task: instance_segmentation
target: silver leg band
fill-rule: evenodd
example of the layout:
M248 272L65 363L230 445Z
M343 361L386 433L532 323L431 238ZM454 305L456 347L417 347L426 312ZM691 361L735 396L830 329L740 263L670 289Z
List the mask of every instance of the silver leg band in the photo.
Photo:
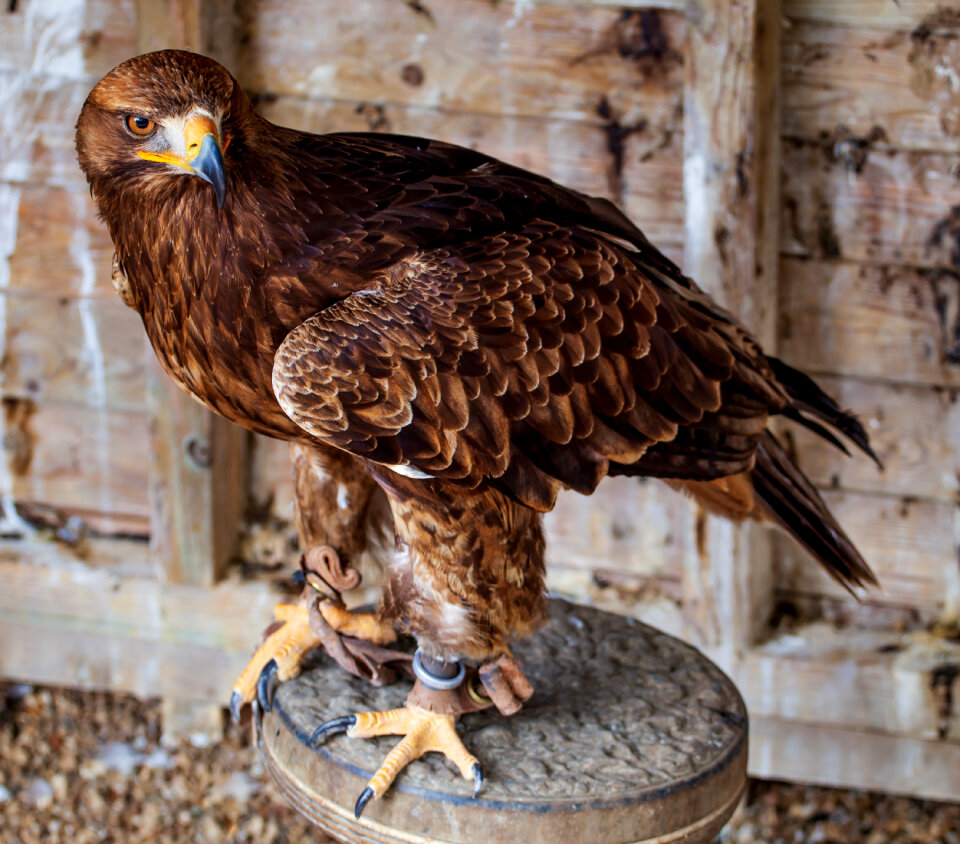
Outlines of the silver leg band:
M458 688L465 678L465 666L461 663L457 663L457 673L451 677L443 677L433 674L424 667L421 656L421 652L418 648L413 659L412 665L415 676L428 688L435 690L450 690Z

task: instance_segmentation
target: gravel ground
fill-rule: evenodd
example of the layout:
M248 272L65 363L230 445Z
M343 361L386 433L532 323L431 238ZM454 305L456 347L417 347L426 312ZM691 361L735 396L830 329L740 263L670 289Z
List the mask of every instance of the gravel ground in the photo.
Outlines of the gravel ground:
M126 696L0 685L0 841L4 844L86 844L90 842L180 844L248 841L254 844L326 844L329 840L284 804L265 776L245 730L228 726L224 740L211 745L198 736L170 747L160 746L160 705ZM761 782L753 782L747 802L721 836L722 844L930 844L960 844L960 806L866 793Z

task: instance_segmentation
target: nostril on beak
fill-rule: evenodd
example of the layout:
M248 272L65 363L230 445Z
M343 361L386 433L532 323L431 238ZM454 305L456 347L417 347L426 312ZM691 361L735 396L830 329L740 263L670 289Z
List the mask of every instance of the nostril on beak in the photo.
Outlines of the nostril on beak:
M200 146L198 143L194 142L189 145L187 149L188 154L191 158L196 156L198 154Z

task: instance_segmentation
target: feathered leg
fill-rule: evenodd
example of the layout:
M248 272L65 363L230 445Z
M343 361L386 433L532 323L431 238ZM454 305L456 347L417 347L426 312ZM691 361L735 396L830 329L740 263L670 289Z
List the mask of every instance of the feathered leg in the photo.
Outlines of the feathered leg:
M323 619L335 632L381 645L395 641L396 635L391 624L370 613L351 613L339 601L339 594L359 584L359 568L376 580L378 563L392 543L392 518L382 493L360 463L345 453L294 443L291 448L296 498L296 521L308 573L313 566L322 569L317 592L307 589L296 604L279 604L274 611L275 622L266 631L265 638L234 686L230 706L233 717L238 720L243 706L257 697L264 708L269 710L276 685L298 675L300 661L307 652L324 644L309 620L311 602L318 602Z
M515 714L534 691L510 655L506 639L532 631L543 613L543 542L539 515L496 492L441 497L438 504L422 497L403 495L397 479L391 499L401 549L391 563L383 603L385 617L402 619L406 630L416 636L419 646L412 665L417 681L402 710L348 714L318 726L313 741L340 731L355 739L388 734L404 736L373 775L357 801L355 811L358 818L370 800L383 796L405 766L429 751L442 752L475 787L475 794L484 782L480 763L464 746L455 729L455 720L463 714L494 706L504 715Z

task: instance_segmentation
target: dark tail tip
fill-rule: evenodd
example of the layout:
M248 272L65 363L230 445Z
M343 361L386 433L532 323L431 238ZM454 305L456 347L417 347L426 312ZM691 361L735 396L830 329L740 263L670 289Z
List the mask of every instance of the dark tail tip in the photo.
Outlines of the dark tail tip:
M874 586L879 585L876 577L853 543L830 512L822 498L809 480L791 460L777 439L767 430L762 437L756 453L756 462L751 474L755 492L770 516L783 528L793 536L822 564L830 575L853 594L854 587Z
M768 361L777 380L787 391L792 401L792 406L783 411L785 415L827 440L845 452L850 453L836 436L821 423L825 423L846 437L875 462L879 469L883 470L883 463L870 444L869 437L861 422L852 414L844 410L807 375L791 367L775 357L767 357Z

